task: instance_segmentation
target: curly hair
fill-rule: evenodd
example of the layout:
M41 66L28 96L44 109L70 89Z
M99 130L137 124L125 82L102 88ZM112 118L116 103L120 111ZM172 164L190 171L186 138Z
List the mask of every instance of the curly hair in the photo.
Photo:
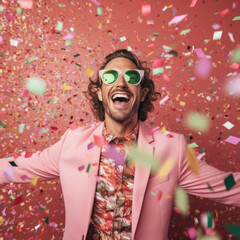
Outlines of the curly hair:
M147 118L148 112L154 111L154 107L152 102L157 100L158 96L161 96L161 94L155 91L155 86L153 81L150 77L150 69L143 65L147 65L146 61L140 61L136 55L126 49L120 49L106 56L104 62L99 70L104 69L107 64L112 60L116 58L123 57L128 59L134 63L139 70L144 70L144 77L141 83L141 88L148 88L149 90L143 102L141 102L138 111L138 119L144 122ZM93 79L89 78L90 82L88 86L87 97L90 101L90 106L93 113L95 117L101 121L105 121L105 113L104 109L103 104L98 98L97 91L102 86L102 82L99 78L99 72L97 78Z

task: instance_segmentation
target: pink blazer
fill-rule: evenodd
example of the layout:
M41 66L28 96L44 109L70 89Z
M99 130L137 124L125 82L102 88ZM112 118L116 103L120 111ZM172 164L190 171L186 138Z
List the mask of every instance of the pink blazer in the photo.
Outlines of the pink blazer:
M163 162L171 157L175 162L174 166L171 171L165 178L161 180L157 177L150 174L150 169L136 165L133 196L132 217L132 229L133 239L140 240L163 240L168 239L168 232L169 224L174 198L175 187L179 185L188 193L209 198L215 201L226 204L231 204L240 207L240 173L233 173L236 184L230 191L226 191L224 180L230 173L222 172L203 162L200 162L200 176L196 177L188 167L185 154L186 144L185 140L183 136L175 133L170 133L174 136L170 138L158 130L151 134L148 127L142 122L140 122L138 141L139 147L153 154ZM36 152L29 158L19 157L14 160L18 167L12 167L9 163L10 158L4 158L0 160L0 185L12 181L17 183L30 182L35 174L39 176L39 180L43 180L56 178L60 178L65 204L65 227L64 240L81 240L86 238L92 211L94 201L96 186L96 176L98 173L98 165L100 154L100 148L96 146L88 149L88 145L93 142L93 136L102 134L104 123L100 123L95 127L80 127L74 130L68 129L59 141L50 147L41 151ZM169 195L172 198L163 198L159 200L151 194L151 191L157 192L162 191L163 196ZM86 167L82 172L77 168L83 165ZM85 171L89 163L91 166L88 173ZM211 185L214 191L209 190L207 183ZM6 175L4 172L7 168L10 173ZM22 179L23 174L28 177Z

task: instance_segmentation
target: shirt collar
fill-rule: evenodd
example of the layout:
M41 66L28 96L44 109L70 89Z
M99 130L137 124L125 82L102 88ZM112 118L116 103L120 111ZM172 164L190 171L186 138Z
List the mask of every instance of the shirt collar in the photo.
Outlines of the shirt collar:
M103 135L105 138L106 143L108 144L112 141L117 142L120 140L124 141L128 141L135 142L137 139L139 127L139 121L136 126L133 130L133 131L128 134L127 136L123 137L118 137L108 129L104 125Z

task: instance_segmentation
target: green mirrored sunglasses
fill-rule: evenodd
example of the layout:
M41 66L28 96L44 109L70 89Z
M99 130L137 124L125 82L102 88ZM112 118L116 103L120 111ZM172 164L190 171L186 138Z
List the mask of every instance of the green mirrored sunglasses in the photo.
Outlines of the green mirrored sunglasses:
M144 70L134 69L130 69L122 71L123 70L115 69L104 69L99 71L99 75L104 84L110 85L114 84L120 75L123 74L124 78L126 82L132 85L138 85L141 81L143 78L144 74Z

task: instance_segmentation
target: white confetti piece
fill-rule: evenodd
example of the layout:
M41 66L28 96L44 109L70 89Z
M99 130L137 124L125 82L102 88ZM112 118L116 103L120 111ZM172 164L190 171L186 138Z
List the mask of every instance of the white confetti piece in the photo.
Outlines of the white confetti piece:
M185 191L179 186L178 185L175 191L175 205L181 214L186 215L188 214L189 210L189 206L187 196Z
M223 126L229 130L234 127L234 125L228 121L224 123Z
M18 46L18 41L13 39L10 40L10 45L16 47Z
M168 95L166 96L161 100L159 102L160 106L161 105L169 99L169 96Z
M28 91L29 91L38 95L43 95L46 91L46 84L41 78L37 77L31 77L27 79L26 87Z
M235 40L232 33L228 32L228 35L231 41L234 42L235 42Z
M63 22L59 21L58 20L57 25L55 29L57 31L62 31L63 29Z
M222 36L222 32L224 31L215 31L213 35L213 40L220 40Z

